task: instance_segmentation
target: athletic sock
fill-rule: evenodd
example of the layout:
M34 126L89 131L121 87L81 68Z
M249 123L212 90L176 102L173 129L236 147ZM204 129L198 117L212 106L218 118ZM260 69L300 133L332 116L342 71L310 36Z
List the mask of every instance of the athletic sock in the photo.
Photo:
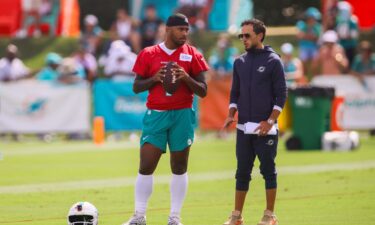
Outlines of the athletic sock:
M150 196L151 196L153 189L153 175L146 175L138 174L136 181L135 188L135 210L136 214L143 216L146 214L147 204Z
M187 191L188 181L188 177L187 173L185 173L181 175L172 174L172 177L170 185L171 201L171 207L170 216L176 217L180 217L180 214L181 210Z

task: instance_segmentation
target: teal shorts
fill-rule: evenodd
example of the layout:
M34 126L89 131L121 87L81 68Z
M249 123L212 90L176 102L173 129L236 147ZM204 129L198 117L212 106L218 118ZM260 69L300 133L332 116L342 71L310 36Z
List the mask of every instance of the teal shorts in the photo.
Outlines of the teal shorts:
M160 111L156 110L147 110L144 117L143 122L143 129L140 144L142 146L146 143L152 144L154 146L160 149L164 154L166 151L167 143L171 152L177 151L181 151L192 145L194 138L194 129L196 121L196 116L194 110L190 108L185 109Z

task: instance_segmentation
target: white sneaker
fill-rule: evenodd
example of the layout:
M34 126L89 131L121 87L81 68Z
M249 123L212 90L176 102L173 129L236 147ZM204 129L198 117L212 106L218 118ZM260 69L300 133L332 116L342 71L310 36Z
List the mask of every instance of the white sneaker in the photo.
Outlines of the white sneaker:
M259 221L258 225L278 225L278 221L276 216L272 211L266 210L264 211L264 215L260 222Z
M243 225L244 222L242 216L241 217L241 212L234 210L236 211L232 211L232 213L229 217L227 221L222 224L224 225Z
M136 212L127 222L122 224L123 225L146 225L146 216L142 215L138 215Z
M180 223L180 217L176 216L169 216L168 223L168 225L182 225L184 224Z

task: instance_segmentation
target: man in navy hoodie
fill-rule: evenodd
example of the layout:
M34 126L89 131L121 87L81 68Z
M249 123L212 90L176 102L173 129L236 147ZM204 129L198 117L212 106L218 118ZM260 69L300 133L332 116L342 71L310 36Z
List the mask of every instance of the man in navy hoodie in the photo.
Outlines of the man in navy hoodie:
M236 180L235 207L229 219L223 225L243 225L243 220L241 215L251 179L251 174L255 158L258 157L260 164L260 171L265 181L266 197L266 209L262 218L258 225L277 225L278 221L274 213L274 207L276 196L277 185L275 163L278 139L277 134L277 119L286 101L287 91L284 73L282 63L279 56L271 47L262 45L266 32L266 27L262 21L255 19L243 21L241 25L241 34L238 35L247 51L234 61L233 77L228 117L225 121L224 128L227 128L231 123L236 122L235 117L236 112L238 111L236 150L237 163Z

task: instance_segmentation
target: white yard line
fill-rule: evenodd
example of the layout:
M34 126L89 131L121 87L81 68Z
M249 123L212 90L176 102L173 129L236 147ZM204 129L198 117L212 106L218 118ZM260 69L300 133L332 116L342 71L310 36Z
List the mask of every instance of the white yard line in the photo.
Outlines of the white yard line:
M0 194L34 193L43 192L65 191L83 189L113 188L114 187L125 187L134 185L135 181L135 177L126 177L122 178L102 179L93 180L47 183L32 184L8 186L4 186L0 187ZM332 164L324 164L301 166L287 166L278 168L278 173L280 176L284 175L303 174L307 174L323 172L338 171L359 170L375 168L375 160L367 161L348 163ZM196 182L232 179L234 179L234 170L232 171L221 171L198 173L193 173L189 174L189 180L192 182ZM170 180L170 175L156 175L154 179L155 184L167 184ZM259 171L254 171L255 176L259 176Z
M61 146L52 145L50 146L46 145L42 147L40 146L28 146L23 149L11 150L13 149L0 150L2 153L4 158L8 156L24 156L43 154L62 154L74 152L97 152L104 151L106 152L111 151L115 151L126 150L136 148L137 150L139 143L124 142L118 143L110 143L102 145L96 146L90 143L79 145L59 145Z

